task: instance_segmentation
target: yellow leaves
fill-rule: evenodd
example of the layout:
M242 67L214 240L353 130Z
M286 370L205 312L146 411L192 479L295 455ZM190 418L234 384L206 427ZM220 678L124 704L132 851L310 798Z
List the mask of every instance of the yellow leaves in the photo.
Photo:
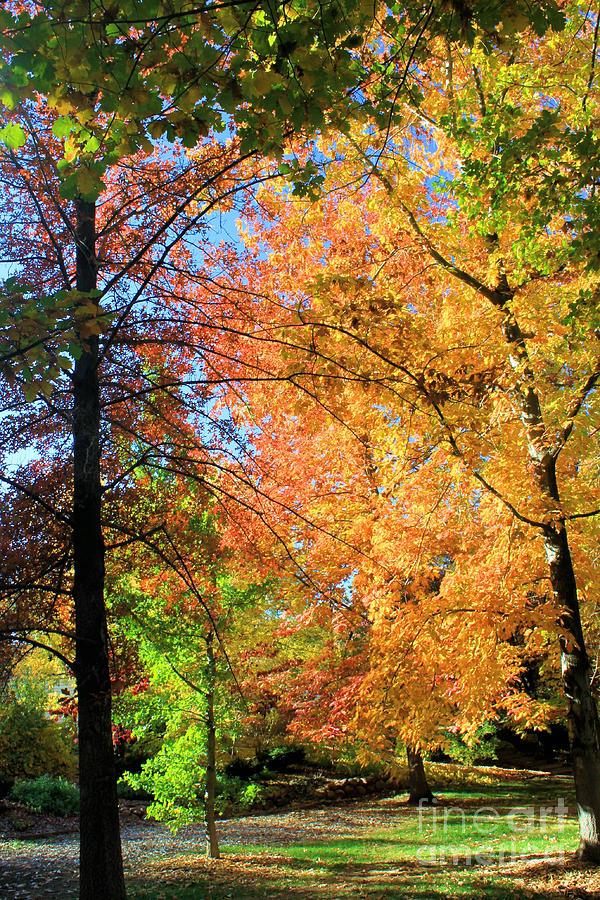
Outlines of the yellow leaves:
M74 104L70 98L65 96L58 96L54 99L50 98L51 101L49 105L61 116L66 116L73 112L74 108Z
M565 422L565 410L589 364L591 334L577 335L565 319L587 276L567 267L546 276L517 254L527 222L508 216L496 240L470 232L464 209L445 207L426 181L441 171L456 175L460 148L447 136L434 147L413 128L394 137L409 157L381 161L383 180L373 175L367 189L355 188L366 162L344 138L333 148L321 143L323 153L344 158L331 165L326 194L316 205L290 200L281 189L261 192L260 204L269 226L247 235L248 248L261 253L266 242L271 252L252 289L270 299L256 314L272 341L267 351L252 350L252 362L284 379L301 370L303 392L248 387L249 402L264 428L257 441L263 459L275 459L271 488L277 497L312 515L346 545L324 534L300 542L302 555L328 584L352 570L352 605L370 615L367 671L361 695L365 709L358 726L376 741L383 720L414 740L439 738L439 728L457 722L466 733L505 706L516 720L539 726L548 710L528 704L518 685L525 654L542 654L559 612L543 599L549 590L541 543L526 523L514 528L514 516L478 479L484 478L503 499L534 519L560 514L544 502L530 470L520 405L524 382L541 400L547 432ZM516 294L509 310L520 324L529 357L518 357L502 332L502 312L456 276L459 269L495 288L505 275ZM579 508L593 476L582 432L596 427L586 408L576 457L562 456L558 470L572 509ZM497 76L497 62L476 46L472 58L481 68L485 92L503 88L527 102L541 84L532 71L533 86L524 83L517 65ZM408 209L449 267L432 258L427 242L411 232ZM256 74L250 91L257 96L275 84L269 71ZM545 160L531 154L528 180ZM468 107L468 92L477 93L471 83L458 86ZM279 355L272 344L285 339L286 348ZM481 200L483 214L489 215L487 194ZM488 151L483 140L478 150L483 159Z
M85 340L92 336L100 334L110 321L111 318L95 299L87 293L74 290L63 292L62 296L53 301L53 309L55 313L65 317L72 317L73 326L80 338ZM60 356L57 364L62 365Z
M559 711L555 706L547 702L535 700L523 691L515 691L506 696L503 702L503 706L518 734L522 734L531 730L547 730L552 721L556 719Z
M85 340L89 339L90 337L99 335L102 331L102 326L97 320L89 319L78 324L78 333L81 338Z

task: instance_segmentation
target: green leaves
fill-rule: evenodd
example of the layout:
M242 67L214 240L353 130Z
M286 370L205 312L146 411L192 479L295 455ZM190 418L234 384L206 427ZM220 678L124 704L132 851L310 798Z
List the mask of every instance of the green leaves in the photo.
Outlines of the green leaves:
M9 149L15 150L25 145L27 137L21 125L17 123L9 123L0 130L0 141Z
M79 169L76 175L76 193L85 200L94 201L99 197L104 187L104 185L97 167L88 167L87 166Z
M34 402L40 394L50 396L56 385L73 366L73 361L79 357L88 338L101 333L111 321L111 316L98 305L97 292L62 291L47 295L37 295L30 285L15 278L9 278L4 283L0 292L0 357L3 361L3 373L12 382L18 378L21 382L27 402Z
M88 171L80 176L63 168L64 197L83 196L92 200L102 189L102 172L114 159L150 149L152 139L165 135L169 141L179 137L187 148L195 146L210 130L242 129L246 152L277 149L287 132L306 126L321 127L336 99L340 105L339 123L347 120L347 94L362 75L352 48L360 45L365 25L372 22L372 7L361 0L293 0L284 8L260 3L249 16L241 7L208 7L192 16L181 0L154 0L143 3L143 17L138 0L123 0L118 10L93 2L83 17L78 0L48 4L31 16L27 10L16 15L6 14L0 41L11 64L0 71L6 86L2 99L6 106L41 97L47 109L58 113L51 132L65 144L65 160L75 169L84 166ZM1 132L6 145L16 149L24 144L24 134L16 124ZM126 21L136 22L136 34L132 35ZM167 16L171 26L162 27ZM180 41L185 32L185 50Z
M532 25L538 36L543 36L549 28L559 33L565 28L566 22L566 17L564 11L554 2L545 2L543 3L528 4L527 8L527 12L530 17Z
M0 103L10 110L14 109L15 103L15 99L13 94L8 90L4 89L0 89Z
M93 2L83 16L79 0L45 4L32 15L26 9L16 14L4 12L0 42L5 52L2 102L9 108L29 99L43 98L47 108L59 114L52 127L54 137L65 142L65 161L87 170L80 176L65 170L63 196L95 199L102 190L102 173L116 156L125 158L139 150L148 151L152 139L165 135L169 141L178 138L191 149L207 134L209 128L241 131L246 152L275 152L290 131L321 129L330 123L345 130L352 116L353 93L362 87L368 73L357 51L373 23L373 6L365 0L293 0L281 7L259 2L248 14L242 7L210 5L191 15L183 0L153 0L140 5L139 0L123 0L116 8ZM469 10L461 13L455 5L438 2L423 34L422 3L407 0L391 5L386 21L386 41L404 47L408 41L415 60L428 53L427 38L438 33L465 36L492 32L501 21L531 24L540 35L547 27L560 28L565 20L554 0L527 6L521 0L474 3ZM397 102L396 81L404 70L387 64L376 79L379 98L371 111L386 116ZM25 144L25 133L18 124L9 124L0 133L0 139L8 148L17 149ZM365 93L359 102L362 113L372 102ZM127 21L136 23L135 35L130 32ZM185 32L185 49L180 41Z
M60 138L68 137L73 130L77 127L76 123L68 116L61 116L53 122L52 131L55 137Z

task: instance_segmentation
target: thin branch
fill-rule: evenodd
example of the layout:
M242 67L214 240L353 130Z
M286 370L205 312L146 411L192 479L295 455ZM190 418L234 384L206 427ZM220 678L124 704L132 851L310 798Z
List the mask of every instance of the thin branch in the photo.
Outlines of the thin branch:
M570 514L565 516L565 519L570 520L585 518L589 518L600 514L600 508L586 512Z
M568 409L566 417L560 430L553 448L553 456L556 458L564 447L574 427L574 421L581 409L588 395L594 388L600 377L600 358L598 361L599 368L591 374L583 385L579 393L571 402Z
M9 641L13 641L26 644L30 646L38 648L50 653L60 660L74 675L75 673L75 663L67 658L64 654L52 647L32 638L20 634L19 632L0 630L0 640Z
M55 518L63 524L72 525L71 517L63 513L56 509L44 499L34 492L13 479L9 478L4 475L0 475L0 481L15 489L40 505Z

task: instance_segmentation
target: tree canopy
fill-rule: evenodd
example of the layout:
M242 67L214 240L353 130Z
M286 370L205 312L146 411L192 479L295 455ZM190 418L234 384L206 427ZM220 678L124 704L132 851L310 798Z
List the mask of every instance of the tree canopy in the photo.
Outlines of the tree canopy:
M347 0L189 4L186 0L12 3L0 10L1 175L6 202L1 216L0 373L3 520L0 629L8 666L24 647L54 651L77 677L82 811L82 897L125 895L118 835L111 697L121 681L132 705L161 723L163 746L142 777L156 787L156 808L168 818L183 781L183 806L198 792L190 754L203 758L208 805L214 810L219 735L253 726L269 706L291 735L395 758L403 745L416 767L422 754L449 747L457 733L473 744L489 723L504 717L516 730L543 729L564 715L569 725L584 858L598 859L600 736L591 659L597 635L598 422L598 16L571 3L408 2L391 6Z

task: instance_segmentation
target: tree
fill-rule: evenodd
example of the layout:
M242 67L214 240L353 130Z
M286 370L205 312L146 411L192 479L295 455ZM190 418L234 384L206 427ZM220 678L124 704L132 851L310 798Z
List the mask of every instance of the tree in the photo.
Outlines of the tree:
M151 792L154 798L148 812L174 829L198 820L201 809L204 813L207 857L216 858L220 856L216 824L217 769L230 756L237 737L243 730L249 707L242 684L249 676L247 629L252 629L256 638L257 627L271 603L271 586L247 581L248 576L221 543L219 523L209 507L200 512L201 494L183 480L170 477L154 480L139 492L168 506L167 522L178 521L176 558L169 560L167 544L157 560L156 547L129 553L109 592L109 606L119 647L133 649L139 660L134 677L124 675L130 689L118 701L120 720L141 740L149 734L160 737L160 749L143 765L140 773L127 775L128 782Z
M291 658L274 653L264 689L288 718L293 734L333 747L358 741L366 751L395 766L400 745L408 746L413 760L419 750L449 749L449 730L456 729L471 741L487 721L505 710L518 727L543 726L552 708L525 695L520 679L526 657L535 652L539 637L531 633L530 591L522 573L531 567L532 547L514 550L515 538L497 504L473 494L469 479L441 448L430 448L427 418L413 408L404 410L382 391L381 384L323 372L330 351L307 367L292 328L285 328L283 367L292 366L307 395L302 401L283 379L244 392L259 463L258 476L271 531L249 521L232 538L249 558L254 554L297 581L296 598L291 597L280 625L282 636L303 635L307 641ZM277 255L265 263L265 280L255 285L272 311L271 275L276 285L284 284L286 267L299 259L298 245L308 253L313 246L322 268L322 250L331 221L321 230L324 202L313 215L286 205L277 229L265 233L278 241ZM553 628L555 608L535 613L546 628ZM302 220L302 234L287 226L286 211ZM282 352L271 320L269 353ZM507 549L519 561L513 575L503 561ZM326 211L339 215L338 197L332 195ZM403 431L404 414L411 427L410 440ZM340 232L351 233L346 221L339 222ZM291 238L289 258L281 247ZM513 640L525 628L526 639ZM270 459L268 471L259 461Z
M364 18L338 19L331 9L299 8L291 22L257 4L238 11L219 6L199 14L159 4L141 18L136 3L120 10L49 3L29 10L17 4L4 8L1 21L6 72L2 103L9 113L2 135L6 163L20 173L22 202L35 208L35 220L53 246L51 265L57 266L64 296L49 294L28 270L20 282L8 281L4 357L12 376L39 374L47 366L47 345L53 338L61 361L37 386L48 393L70 363L63 350L73 353L72 398L73 467L72 498L73 586L79 707L81 807L81 896L96 896L99 884L116 898L124 895L110 729L110 693L104 589L105 572L102 515L100 366L140 295L172 249L202 216L196 203L214 183L215 171L191 188L165 214L145 244L132 251L120 271L99 282L97 200L107 186L113 168L136 153L152 153L152 137L180 138L187 147L196 145L213 128L223 132L234 114L239 133L234 160L252 157L257 148L280 153L287 129L301 126L316 109L318 120L329 103L329 90L345 88L354 63L343 41ZM110 330L104 330L109 313L99 305L136 267L143 272L133 300L117 306ZM320 73L311 86L303 84L292 56L300 34L309 40L312 56L302 60L306 74ZM34 183L36 177L53 181L51 216ZM119 215L132 221L139 213L134 204L124 204ZM30 324L23 333L23 304L28 304ZM209 195L200 208L205 212L215 204ZM228 152L228 162L217 171L223 175L233 164ZM29 164L33 183L22 164ZM193 203L197 212L186 217Z
M14 639L32 641L31 630L43 628L66 640L75 637L75 671L77 676L81 804L82 896L93 896L102 883L121 896L120 852L112 738L107 626L104 606L105 538L107 528L131 541L132 533L120 508L122 484L137 463L125 459L132 431L139 438L145 428L155 433L168 399L155 369L165 348L167 325L154 331L154 346L161 348L153 370L136 349L144 339L139 326L148 324L146 303L152 291L162 294L172 283L151 277L177 261L168 252L217 201L210 196L191 219L180 206L174 217L172 203L180 186L187 200L206 190L239 159L239 149L216 149L210 141L187 164L150 158L114 167L104 175L107 183L98 217L94 203L83 199L63 200L53 163L57 155L48 123L38 116L30 147L5 153L4 170L12 199L5 236L5 258L12 258L19 246L24 277L8 282L7 325L11 347L7 357L18 362L7 374L10 386L3 425L5 450L10 454L24 428L31 437L30 460L4 482L16 496L12 509L21 508L31 524L41 511L57 540L47 545L40 531L39 557L32 553L35 541L29 538L29 554L23 557L13 532L5 533L11 548L7 558L5 596L13 597L6 633ZM171 389L168 400L177 407L160 432L180 426L182 409ZM73 430L73 457L64 457L65 425ZM75 626L56 624L70 610L67 598L72 592ZM153 396L135 410L128 402L139 391ZM32 210L28 228L17 233L23 215ZM49 245L40 265L40 243L45 235ZM137 193L130 193L132 169L138 177ZM97 875L104 865L111 869L105 881ZM106 256L100 261L95 247L100 241ZM36 193L36 178L44 185L44 195ZM162 180L170 166L171 176L167 185ZM32 317L21 314L28 303ZM195 189L182 184L192 177ZM98 287L105 291L101 307ZM20 312L15 332L13 315Z
M582 299L597 296L596 245L588 230L597 217L596 174L587 163L591 137L589 117L598 100L594 81L599 23L571 10L567 33L577 38L578 68L569 69L569 89L551 77L559 42L551 39L539 46L515 41L506 49L505 78L498 71L499 58L488 60L483 53L472 56L475 67L464 94L457 76L451 73L445 110L430 110L433 127L455 144L441 152L441 164L456 173L462 164L465 177L457 176L457 189L447 191L458 204L457 225L461 212L474 239L476 262L462 254L450 259L447 249L439 250L429 216L400 201L407 222L433 262L454 280L477 294L492 310L506 358L503 391L519 421L524 486L531 498L524 511L522 501L503 485L499 495L517 519L533 528L541 538L547 562L547 576L557 610L563 682L566 697L581 837L579 852L584 859L600 862L600 726L577 592L577 583L569 534L576 520L597 514L594 504L580 503L586 494L568 487L568 476L591 451L591 401L600 375L598 354L593 351L594 320L582 310ZM468 458L455 425L436 402L431 403L455 454ZM529 78L535 66L535 83L513 92L511 83L517 71ZM475 466L472 473L489 492L497 489ZM551 336L547 350L540 332L544 325ZM473 124L459 124L467 108ZM460 57L452 47L449 59ZM580 433L569 446L574 431Z
M0 766L5 784L15 779L32 778L44 775L52 775L73 778L76 766L76 756L73 740L74 734L68 722L57 722L54 717L57 712L57 680L64 678L64 673L55 661L50 666L46 653L30 649L20 662L11 678L2 687L3 710L0 719Z
M140 11L136 2L107 8L102 4L7 4L0 15L5 74L2 100L8 119L1 133L7 165L15 169L22 208L33 207L37 226L50 242L50 265L37 267L6 283L4 355L10 378L23 376L28 382L27 397L62 389L70 366L66 349L74 360L70 386L73 447L72 510L66 521L72 532L76 659L80 711L82 896L96 897L100 884L116 898L124 895L110 739L110 693L104 601L105 555L103 525L101 369L126 320L172 250L216 202L210 193L218 173L213 172L181 197L119 270L99 281L99 197L110 191L111 169L126 172L132 155L152 153L152 139L177 137L190 148L212 129L237 128L236 161L251 157L259 150L281 156L286 136L303 125L320 126L330 118L331 100L356 86L364 72L352 50L372 13L350 3L340 16L340 4L298 4L293 7L207 5L199 11L160 2ZM442 17L442 27L470 31L478 24L494 29L501 15L477 4L472 14L456 14L453 6ZM435 11L407 6L411 46L425 33ZM109 301L137 267L139 280L132 299L123 293L116 304ZM58 294L44 290L41 282L58 277L61 284ZM133 222L140 211L127 203L120 211ZM543 26L552 20L553 5L541 6ZM393 109L396 97L383 95L384 108ZM49 186L51 216L42 201ZM218 174L224 175L234 164L230 157ZM30 182L26 166L34 166L36 177ZM39 376L51 361L51 377ZM299 183L312 180L309 166Z
M597 508L593 484L594 401L599 376L593 307L597 298L595 221L597 214L594 138L589 127L596 99L597 20L572 9L564 36L549 35L541 40L507 33L493 42L494 53L481 44L468 50L442 40L418 73L420 104L405 107L405 125L384 134L385 144L370 132L320 151L338 161L327 188L338 192L312 207L266 193L254 218L248 246L272 253L261 265L263 308L252 312L265 331L264 359L280 357L282 374L329 412L330 429L341 421L358 437L379 421L376 439L382 443L375 466L382 492L388 491L398 505L397 490L429 471L432 514L444 502L444 482L453 489L462 481L476 516L502 525L494 544L508 547L511 563L496 612L503 624L493 629L507 637L513 628L527 634L532 646L543 643L548 628L558 634L571 737L582 842L580 856L597 861L600 804L595 787L600 783L597 711L578 600L574 556L580 571L580 593L591 594L588 574L593 561L585 556ZM451 554L455 571L444 580L438 602L467 583L484 599L505 568L495 550L488 560ZM306 458L306 447L290 451L297 480L325 476L331 494L349 489L351 479ZM558 62L565 41L572 47L572 65L559 71ZM274 432L281 423L264 417L264 432ZM284 446L294 423L284 422L280 437ZM480 607L473 621L481 632L485 619ZM280 290L293 271L293 288ZM366 406L369 426L359 423ZM486 586L482 573L494 573Z
M165 822L174 830L198 820L198 811L203 808L206 833L206 853L209 858L220 858L216 823L217 765L219 741L235 728L236 705L221 686L223 663L219 664L219 677L214 646L215 634L210 625L196 621L177 604L178 632L176 638L168 620L175 610L172 605L167 616L153 603L152 618L162 625L162 634L148 626L138 607L134 610L136 633L141 661L147 674L141 687L134 685L135 700L127 704L120 714L137 738L144 738L151 728L163 733L160 748L143 766L140 773L127 775L128 783L151 792L154 799L148 810L149 814ZM127 618L122 612L121 633ZM133 640L131 628L124 632Z

